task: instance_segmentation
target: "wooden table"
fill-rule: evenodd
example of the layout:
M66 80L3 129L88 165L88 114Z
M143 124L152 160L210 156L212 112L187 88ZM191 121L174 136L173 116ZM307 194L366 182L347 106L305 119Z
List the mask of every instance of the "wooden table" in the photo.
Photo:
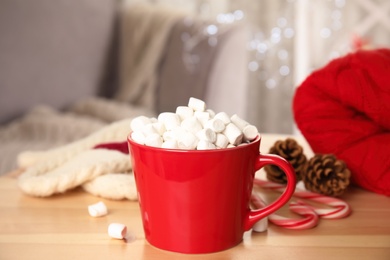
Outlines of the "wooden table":
M347 218L338 220L321 220L318 226L309 230L297 231L284 229L271 224L265 233L245 232L242 244L228 250L217 253L201 255L187 255L160 250L150 245L144 238L140 214L137 202L125 201L114 201L102 199L93 196L79 189L48 198L35 198L24 195L17 187L17 180L15 176L9 175L0 177L0 259L162 259L301 259L376 259L390 259L390 198L361 190L354 187L342 198L350 203L353 210L352 215ZM129 234L133 237L127 241L112 239L107 235L107 226L113 222L119 222L127 225ZM101 200L105 202L109 210L109 214L103 217L95 218L90 217L87 211L87 206ZM288 214L288 207L279 210L279 214Z

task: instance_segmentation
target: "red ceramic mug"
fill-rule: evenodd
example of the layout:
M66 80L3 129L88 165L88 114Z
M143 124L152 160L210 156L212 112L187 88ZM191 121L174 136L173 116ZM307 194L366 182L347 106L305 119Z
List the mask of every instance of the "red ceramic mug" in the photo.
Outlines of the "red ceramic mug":
M129 137L128 141L141 211L145 236L149 243L158 248L171 251L185 253L208 253L220 251L233 247L241 242L245 231L250 230L256 222L272 213L288 202L294 191L296 183L294 171L291 165L281 157L274 155L263 155L259 151L261 136L249 144L232 148L209 150L186 150L157 148L138 144ZM255 172L267 164L273 164L278 166L286 173L288 181L285 191L277 200L264 208L257 210L251 210L249 206Z

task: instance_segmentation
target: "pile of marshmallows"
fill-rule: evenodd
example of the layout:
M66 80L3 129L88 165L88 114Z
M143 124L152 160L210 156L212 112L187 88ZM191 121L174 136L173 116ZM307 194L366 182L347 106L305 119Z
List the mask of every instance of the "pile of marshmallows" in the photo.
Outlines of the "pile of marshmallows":
M188 102L188 106L178 106L175 113L171 112L164 112L159 114L157 118L149 118L145 116L140 116L133 119L130 125L132 131L131 138L137 143L149 146L172 149L201 150L227 148L234 147L253 141L258 135L258 131L256 127L250 124L235 114L230 117L224 112L215 113L212 109L206 109L206 103L202 100L191 97Z

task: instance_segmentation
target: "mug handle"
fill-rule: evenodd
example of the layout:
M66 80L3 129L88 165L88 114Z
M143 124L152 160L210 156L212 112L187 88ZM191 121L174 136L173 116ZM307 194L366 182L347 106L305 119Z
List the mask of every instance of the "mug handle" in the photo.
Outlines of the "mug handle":
M271 214L280 208L287 203L292 196L295 190L296 184L296 177L295 172L292 166L288 161L281 157L277 155L269 154L260 154L257 158L255 164L255 171L257 171L266 165L270 164L278 166L283 170L287 177L287 185L285 190L279 198L272 203L265 207L260 209L254 210L250 210L247 215L245 220L244 227L245 231L247 231L253 227L253 225L261 219Z

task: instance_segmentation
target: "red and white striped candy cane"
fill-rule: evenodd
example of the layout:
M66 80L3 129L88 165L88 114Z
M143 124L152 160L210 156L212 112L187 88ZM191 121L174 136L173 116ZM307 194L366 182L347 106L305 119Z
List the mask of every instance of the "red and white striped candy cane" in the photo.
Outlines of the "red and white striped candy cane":
M317 208L313 206L305 204L312 208L321 218L330 219L337 219L347 217L351 213L351 209L348 203L339 199L307 191L296 190L292 196L296 197L309 200L316 202L321 203L332 208ZM280 192L284 192L285 186L281 184L271 182L258 179L255 178L254 183L255 184L260 187ZM300 202L301 204L304 202Z
M299 215L303 216L305 218L296 219L284 217L278 215L274 213L268 216L268 220L275 225L283 227L289 229L294 229L298 230L307 229L315 227L318 223L319 217L311 208L304 204L293 202L292 201L289 205L290 210ZM265 202L258 196L252 193L251 201L255 207L260 208L265 207Z
M304 219L292 219L283 217L273 214L269 217L269 220L276 225L292 229L307 229L316 226L318 222L318 218L335 219L343 218L349 215L351 211L349 204L339 199L314 193L312 192L296 190L293 196L324 204L332 208L317 208L303 202L304 201L291 202L289 206L290 210L304 217ZM281 184L266 181L254 178L254 184L260 187L280 192L284 192L285 186ZM257 207L263 207L265 206L260 197L256 195L252 195L252 202Z

